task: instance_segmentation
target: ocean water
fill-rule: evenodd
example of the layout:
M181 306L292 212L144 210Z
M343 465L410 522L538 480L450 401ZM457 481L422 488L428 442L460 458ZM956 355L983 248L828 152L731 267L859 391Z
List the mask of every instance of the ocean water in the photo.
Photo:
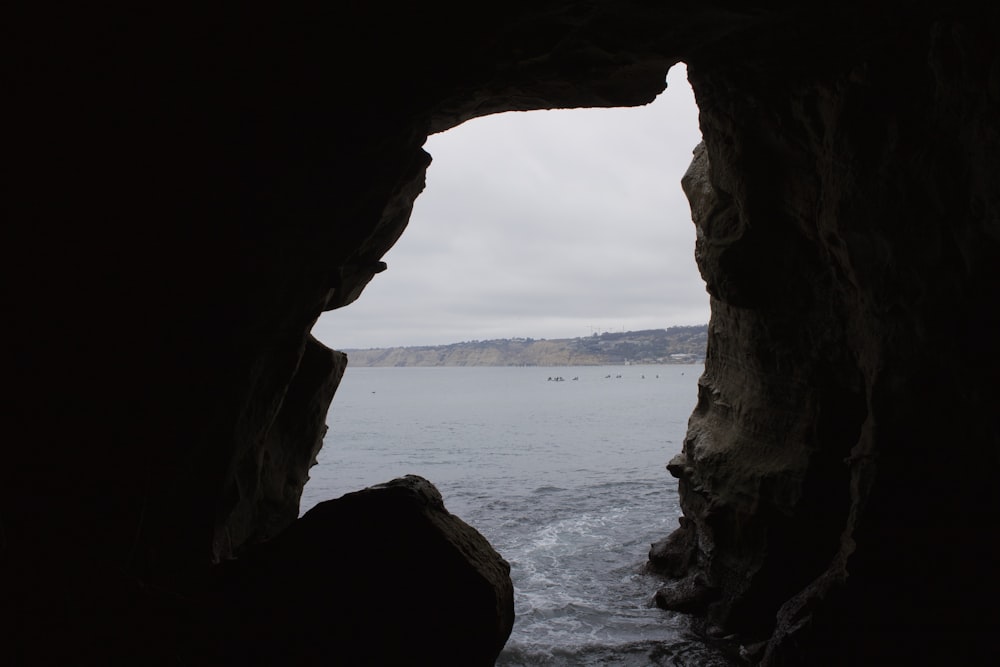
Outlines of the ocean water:
M328 417L330 429L303 496L302 511L322 501L406 474L419 474L437 485L449 510L479 530L511 564L517 619L498 666L720 666L732 664L720 651L701 642L690 630L688 617L657 609L649 603L660 581L641 572L650 544L676 528L679 511L676 481L665 470L666 461L680 451L688 417L694 406L700 366L672 365L557 368L348 368Z

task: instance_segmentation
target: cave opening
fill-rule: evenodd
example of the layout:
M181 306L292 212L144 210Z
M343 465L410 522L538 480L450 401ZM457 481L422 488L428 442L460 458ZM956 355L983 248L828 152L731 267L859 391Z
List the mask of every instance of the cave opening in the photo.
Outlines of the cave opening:
M425 147L434 159L406 232L385 258L389 270L376 276L360 301L322 317L312 333L351 360L328 416L329 431L303 494L302 511L321 501L411 473L426 477L441 490L447 508L481 531L512 564L517 614L514 632L498 664L533 663L563 651L572 661L595 651L606 661L648 660L666 644L690 653L691 665L723 659L685 636L685 618L648 605L658 581L642 569L650 544L675 528L680 511L676 481L665 472L664 464L681 450L687 418L695 404L709 314L708 297L694 260L695 231L680 181L701 138L693 95L682 63L669 72L667 90L647 107L510 113L473 120L429 139Z
M680 181L701 138L696 103L682 62L669 70L666 90L647 106L628 108L596 108L501 113L474 119L428 138L424 148L431 156L424 192L417 198L405 233L383 257L389 269L376 275L357 302L322 315L312 333L324 343L337 350L435 345L504 338L574 338L600 333L706 323L709 314L708 298L693 256L695 231Z
M492 664L513 624L510 572L491 549L484 595L469 596L451 567L426 568L443 551L427 529L420 544L344 538L372 514L354 506L329 522L296 521L301 494L346 357L308 336L320 312L350 304L381 268L425 180L424 137L486 113L539 108L636 105L654 98L670 65L683 59L699 100L703 144L692 210L701 230L698 261L713 297L709 350L682 456L671 462L688 522L671 534L679 603L698 603L708 626L745 643L748 662L765 665L997 664L1000 541L991 538L1000 501L996 453L1000 448L996 299L1000 291L1000 13L979 3L536 3L498 4L481 13L413 2L394 12L372 3L240 12L23 12L11 48L10 232L8 429L0 536L10 661L20 664L370 664L372 646L401 664L446 664L466 636L464 665ZM343 317L369 306L393 274L420 276L389 255L389 269ZM539 391L566 398L584 385L539 381ZM411 300L434 329L443 330L419 292ZM572 334L622 326L587 317ZM335 421L356 382L350 377L333 408ZM338 348L381 344L371 338L330 341ZM566 621L552 636L580 636L580 625ZM510 490L496 505L516 519ZM510 265L497 272L509 283L524 277ZM401 331L399 309L380 328ZM538 500L566 485L539 484ZM488 336L551 335L517 330ZM383 419L366 430L377 443Z
M1000 502L996 453L1000 448L996 302L1000 289L1000 13L979 3L750 3L537 3L498 4L484 14L420 3L393 12L373 3L241 12L23 12L12 42L10 228L8 429L0 536L10 661L27 664L364 664L391 634L410 664L445 664L463 633L412 632L432 601L470 617L470 595L440 596L454 569L433 582L411 559L441 552L346 540L339 530L365 523L360 510L320 525L296 519L302 489L345 358L308 336L320 312L352 302L403 229L424 178L423 138L483 113L553 107L635 105L654 97L670 64L684 59L701 106L700 264L713 298L709 352L683 458L672 462L689 522L679 530L684 581L712 588L705 622L747 643L749 662L767 665L996 664L1000 546L991 531ZM513 592L506 572L497 575L474 624L465 664L490 664L508 635ZM356 313L401 266L391 255L389 273L378 276ZM565 397L579 385L571 381L539 385ZM389 551L405 558L343 567ZM228 576L242 559L245 577ZM351 600L343 589L361 580Z

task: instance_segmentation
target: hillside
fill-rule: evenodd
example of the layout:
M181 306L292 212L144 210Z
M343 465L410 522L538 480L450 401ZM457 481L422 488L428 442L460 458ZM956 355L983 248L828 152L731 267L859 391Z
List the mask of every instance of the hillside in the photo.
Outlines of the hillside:
M539 340L523 338L471 341L439 346L406 347L346 350L350 364L355 367L452 366L550 366L697 363L703 362L707 338L707 325L617 333L606 333L582 338Z

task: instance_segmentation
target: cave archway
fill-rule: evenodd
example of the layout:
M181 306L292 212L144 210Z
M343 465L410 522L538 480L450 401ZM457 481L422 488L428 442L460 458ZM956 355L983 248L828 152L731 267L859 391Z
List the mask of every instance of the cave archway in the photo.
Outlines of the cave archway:
M494 114L429 137L424 148L435 160L428 169L426 190L416 200L406 232L383 258L389 267L366 288L364 300L322 315L312 334L334 349L440 345L464 341L531 336L535 338L573 338L617 329L638 330L707 323L708 301L693 255L695 236L680 180L689 166L692 149L701 141L696 107L683 64L678 64L667 74L667 90L647 106L632 108L560 110Z
M22 19L9 43L16 53L10 108L18 133L9 150L10 263L11 433L23 434L7 448L0 533L14 660L50 664L114 658L150 663L176 657L180 635L211 636L205 580L214 563L273 535L294 520L295 501L343 361L307 336L318 313L355 300L403 228L423 181L425 136L482 114L535 108L642 104L659 93L668 66L684 59L699 102L705 146L694 195L701 214L698 254L714 303L706 381L683 458L671 466L686 487L687 526L677 536L681 581L704 584L701 604L715 632L745 634L750 656L767 664L986 663L995 656L998 547L985 530L996 517L998 362L988 351L1000 333L994 304L1000 291L997 10L970 3L905 7L891 1L836 7L779 4L539 3L494 8L486 18L444 6L281 8L267 14L105 15L91 9Z
M389 270L378 274L357 303L324 315L312 331L323 343L345 351L350 362L328 419L329 429L303 495L302 512L319 502L405 474L421 474L440 488L447 507L484 533L511 564L518 620L501 660L532 664L555 650L571 663L600 651L607 663L681 647L694 661L713 653L680 632L685 620L646 605L658 580L639 573L650 544L677 523L676 482L667 475L663 464L680 451L685 423L695 400L699 366L639 366L689 348L669 348L688 335L702 336L697 356L704 357L704 332L663 331L667 326L708 322L707 295L694 261L694 228L680 182L700 137L696 108L683 64L669 71L666 91L647 107L514 113L477 118L429 139L423 148L434 157L405 233L384 258ZM542 346L587 337L593 345L572 354L561 347L542 357ZM614 346L613 369L593 365ZM423 368L484 365L534 368ZM563 385L545 384L545 374L568 381ZM644 332L627 341L625 331ZM485 343L507 338L503 347Z

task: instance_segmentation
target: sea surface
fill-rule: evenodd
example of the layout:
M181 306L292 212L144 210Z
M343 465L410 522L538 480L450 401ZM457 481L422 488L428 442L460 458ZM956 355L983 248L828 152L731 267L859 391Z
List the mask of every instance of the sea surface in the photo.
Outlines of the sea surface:
M686 616L654 608L650 602L660 580L642 572L650 544L674 530L680 512L676 482L665 469L666 462L681 449L688 417L694 406L700 365L586 367L348 368L328 416L330 428L302 499L303 511L324 500L407 474L418 474L432 481L442 493L447 509L478 529L511 564L517 622L497 666L726 666L733 663L692 634Z

